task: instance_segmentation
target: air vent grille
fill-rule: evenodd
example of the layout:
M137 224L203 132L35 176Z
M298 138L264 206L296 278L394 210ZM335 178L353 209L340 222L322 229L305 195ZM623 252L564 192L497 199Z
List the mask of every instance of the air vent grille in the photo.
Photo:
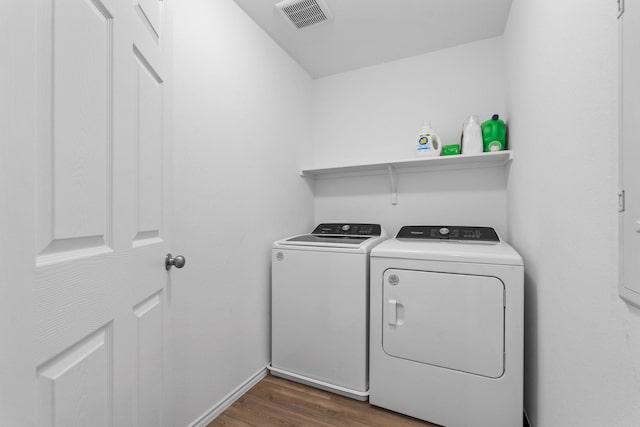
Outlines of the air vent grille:
M285 0L275 5L285 16L290 23L297 29L301 29L327 21L333 17L326 4L323 0Z

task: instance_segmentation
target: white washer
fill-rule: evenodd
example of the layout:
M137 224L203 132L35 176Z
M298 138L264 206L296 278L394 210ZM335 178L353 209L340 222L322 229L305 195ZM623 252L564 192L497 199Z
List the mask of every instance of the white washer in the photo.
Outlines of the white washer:
M311 234L300 235L275 242L272 251L272 361L269 367L272 374L290 379L360 400L366 400L368 396L368 332L369 254L371 249L386 238L379 224L332 223L319 225Z
M489 227L406 226L401 229L396 237L380 244L371 252L370 403L379 406L448 427L512 427L521 425L523 414L523 328L524 270L522 258Z

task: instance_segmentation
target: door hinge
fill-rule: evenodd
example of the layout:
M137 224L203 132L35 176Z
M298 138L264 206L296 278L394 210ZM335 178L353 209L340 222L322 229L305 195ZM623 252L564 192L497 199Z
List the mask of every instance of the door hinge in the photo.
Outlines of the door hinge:
M625 0L617 0L618 12L617 16L618 20L624 13L625 9Z
M617 208L618 212L624 212L625 210L625 190L619 190L618 193L618 206Z

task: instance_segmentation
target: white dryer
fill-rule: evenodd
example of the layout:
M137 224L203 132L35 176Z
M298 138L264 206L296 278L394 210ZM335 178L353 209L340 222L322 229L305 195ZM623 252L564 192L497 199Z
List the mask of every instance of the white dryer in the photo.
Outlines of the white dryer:
M330 223L318 225L311 234L298 235L275 242L272 251L272 303L271 307L272 361L269 367L272 374L361 400L368 399L368 360L369 254L372 248L387 238L379 224Z
M371 251L370 364L370 403L379 406L448 427L512 427L521 425L523 413L523 327L524 269L522 259L513 248L501 240L492 228L480 227L404 226L394 239L387 240Z

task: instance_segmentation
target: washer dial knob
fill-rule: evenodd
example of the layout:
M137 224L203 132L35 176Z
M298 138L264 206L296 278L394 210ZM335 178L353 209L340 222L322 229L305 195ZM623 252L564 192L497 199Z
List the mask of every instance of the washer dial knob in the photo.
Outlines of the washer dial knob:
M350 229L351 228L349 224L346 224L342 226L342 231L344 232L348 232Z
M439 231L440 235L445 236L447 236L450 232L450 230L448 228L444 227L442 228L440 228Z

